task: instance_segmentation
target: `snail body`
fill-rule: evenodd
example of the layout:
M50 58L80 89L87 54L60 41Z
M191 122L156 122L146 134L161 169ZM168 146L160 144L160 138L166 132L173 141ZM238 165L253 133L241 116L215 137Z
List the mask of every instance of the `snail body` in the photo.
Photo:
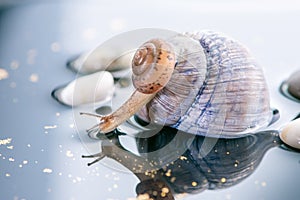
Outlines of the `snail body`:
M125 104L109 116L98 116L101 122L89 131L104 133L111 131L131 116L135 114L141 120L169 126L185 132L200 135L232 137L237 137L242 134L251 132L256 129L267 126L272 118L272 110L270 110L268 89L264 78L263 71L249 52L242 44L221 34L213 32L200 32L192 34L187 33L175 36L165 41L158 39L148 41L138 49L132 60L133 81L136 91ZM154 76L148 77L147 73L152 66L155 72Z

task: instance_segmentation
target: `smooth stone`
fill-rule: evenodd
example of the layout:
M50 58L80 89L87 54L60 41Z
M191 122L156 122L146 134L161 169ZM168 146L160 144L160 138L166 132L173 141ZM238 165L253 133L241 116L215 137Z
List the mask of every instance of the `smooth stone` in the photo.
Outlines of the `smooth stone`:
M287 145L300 150L300 118L297 119L292 121L285 126L283 128L279 136L280 136L280 139Z
M65 86L57 89L52 92L52 95L56 100L65 105L72 106L77 106L85 104L93 103L104 102L112 98L115 89L113 77L110 72L104 71L99 72L77 78Z
M291 75L287 81L288 85L288 92L294 97L300 100L300 70L298 71L297 71Z
M72 60L68 61L67 66L72 70L79 73L84 74L89 74L94 73L100 71L108 71L116 73L116 72L121 71L127 71L124 69L128 69L131 67L131 63L134 53L135 52L128 52L125 54L114 49L106 48L98 48L88 53L84 53L80 55L74 59L74 57Z

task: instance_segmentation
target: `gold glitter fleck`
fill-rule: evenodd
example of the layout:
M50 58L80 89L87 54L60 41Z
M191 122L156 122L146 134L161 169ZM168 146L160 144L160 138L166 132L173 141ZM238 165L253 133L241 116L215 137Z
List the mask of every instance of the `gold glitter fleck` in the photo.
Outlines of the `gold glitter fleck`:
M39 78L38 74L34 73L30 75L29 80L30 81L34 83L38 82Z
M231 152L226 152L227 155L231 154L229 153Z
M193 181L192 184L193 187L197 186L199 184L197 182Z
M0 145L6 145L11 143L12 139L13 138L8 138L4 139L1 139L0 141Z
M170 169L164 174L168 177L172 176L171 175L171 169Z
M9 77L9 73L7 72L8 71L2 68L0 68L0 80L7 79Z
M169 189L167 187L163 187L162 190L163 193L169 193Z
M48 168L44 168L43 171L44 173L48 173L48 174L52 173L52 169Z
M221 178L221 182L224 183L227 181L226 178L222 177L224 178Z
M14 158L10 158L8 159L10 162L14 162L16 160Z
M6 177L10 177L11 175L8 173L5 174Z
M73 157L74 156L72 152L69 150L66 151L66 156L69 157Z
M187 157L183 156L180 156L180 159L183 160L187 160Z
M25 160L23 162L24 165L28 164L28 162L29 161Z
M142 194L138 195L137 200L149 200L150 197L149 194L145 193L146 194Z
M173 177L170 179L171 183L174 183L176 179L176 177Z

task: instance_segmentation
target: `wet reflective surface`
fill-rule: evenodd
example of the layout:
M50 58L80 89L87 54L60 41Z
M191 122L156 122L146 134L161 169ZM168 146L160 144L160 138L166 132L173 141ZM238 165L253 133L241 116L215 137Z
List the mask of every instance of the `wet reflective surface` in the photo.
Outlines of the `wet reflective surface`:
M101 153L91 156L83 156L86 157L95 157L97 162L106 157L112 158L123 165L138 177L140 181L136 188L137 195L144 196L148 196L155 199L173 199L174 196L200 193L206 190L215 190L227 188L236 185L245 179L253 173L259 165L267 150L283 145L276 131L267 131L235 139L219 139L200 136L192 137L190 134L181 132L175 129L167 127L162 127L154 136L146 138L136 135L136 142L139 154L138 156L126 149L121 145L119 137L124 134L117 131L112 135L107 138L102 138L102 146ZM165 187L167 192L163 192Z
M279 110L280 116L279 120L270 126L268 130L277 130L300 113L300 104L283 96L279 90L281 83L299 69L298 52L300 30L294 25L298 23L300 6L285 1L281 4L266 2L259 9L256 2L245 5L231 1L225 4L216 8L215 4L177 1L169 14L171 18L166 18L164 6L170 2L163 3L162 9L157 7L158 2L153 2L146 6L142 3L132 2L116 8L117 1L110 3L106 1L99 3L92 1L82 3L72 1L41 3L31 1L27 4L16 4L16 7L2 9L0 15L0 103L1 115L0 138L0 199L120 199L133 200L139 194L159 195L191 200L196 199L298 199L300 180L300 153L281 149L276 131L266 132L238 139L213 141L199 137L189 137L167 128L160 128L161 134L149 138L139 137L124 126L122 131L130 132L129 136L112 136L111 140L93 140L87 136L85 129L94 124L97 120L79 116L79 112L91 112L91 107L87 106L71 109L56 102L50 95L52 90L56 87L72 81L77 75L65 67L70 58L89 50L106 40L119 33L139 28L155 27L172 29L178 32L209 29L221 31L239 40L249 47L264 69L270 89L271 105ZM126 97L130 83L126 78L117 83L114 101L106 103L113 108L118 107ZM132 156L132 165L141 163L140 159L146 159L146 155L159 163L152 175L153 166L148 166L149 172L131 168L126 161ZM81 158L81 155L97 154L103 149L108 149L107 154L101 161L90 166L85 165L91 160ZM128 157L121 162L111 155L112 151L109 147L116 149L116 155L124 154ZM203 145L209 142L216 142L211 149L205 149ZM156 10L150 17L143 15L152 8ZM164 147L169 147L169 154L158 153ZM172 151L172 147L179 147L180 152ZM109 110L98 110L94 112L109 112Z

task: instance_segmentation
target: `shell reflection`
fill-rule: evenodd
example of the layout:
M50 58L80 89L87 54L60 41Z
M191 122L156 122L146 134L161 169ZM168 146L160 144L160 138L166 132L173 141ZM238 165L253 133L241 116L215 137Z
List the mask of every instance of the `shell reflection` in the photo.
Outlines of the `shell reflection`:
M282 144L277 131L271 131L263 132L239 138L229 139L223 139L211 138L184 133L169 127L160 127L159 133L146 138L138 136L136 139L139 155L134 154L121 145L119 138L123 133L116 131L110 135L108 140L102 140L102 150L100 154L85 157L99 157L92 164L100 160L104 157L112 158L130 170L139 178L140 182L136 187L137 196L144 195L154 199L174 199L174 195L185 193L198 193L207 190L212 190L230 187L239 183L246 178L251 175L258 166L267 150L271 148Z

